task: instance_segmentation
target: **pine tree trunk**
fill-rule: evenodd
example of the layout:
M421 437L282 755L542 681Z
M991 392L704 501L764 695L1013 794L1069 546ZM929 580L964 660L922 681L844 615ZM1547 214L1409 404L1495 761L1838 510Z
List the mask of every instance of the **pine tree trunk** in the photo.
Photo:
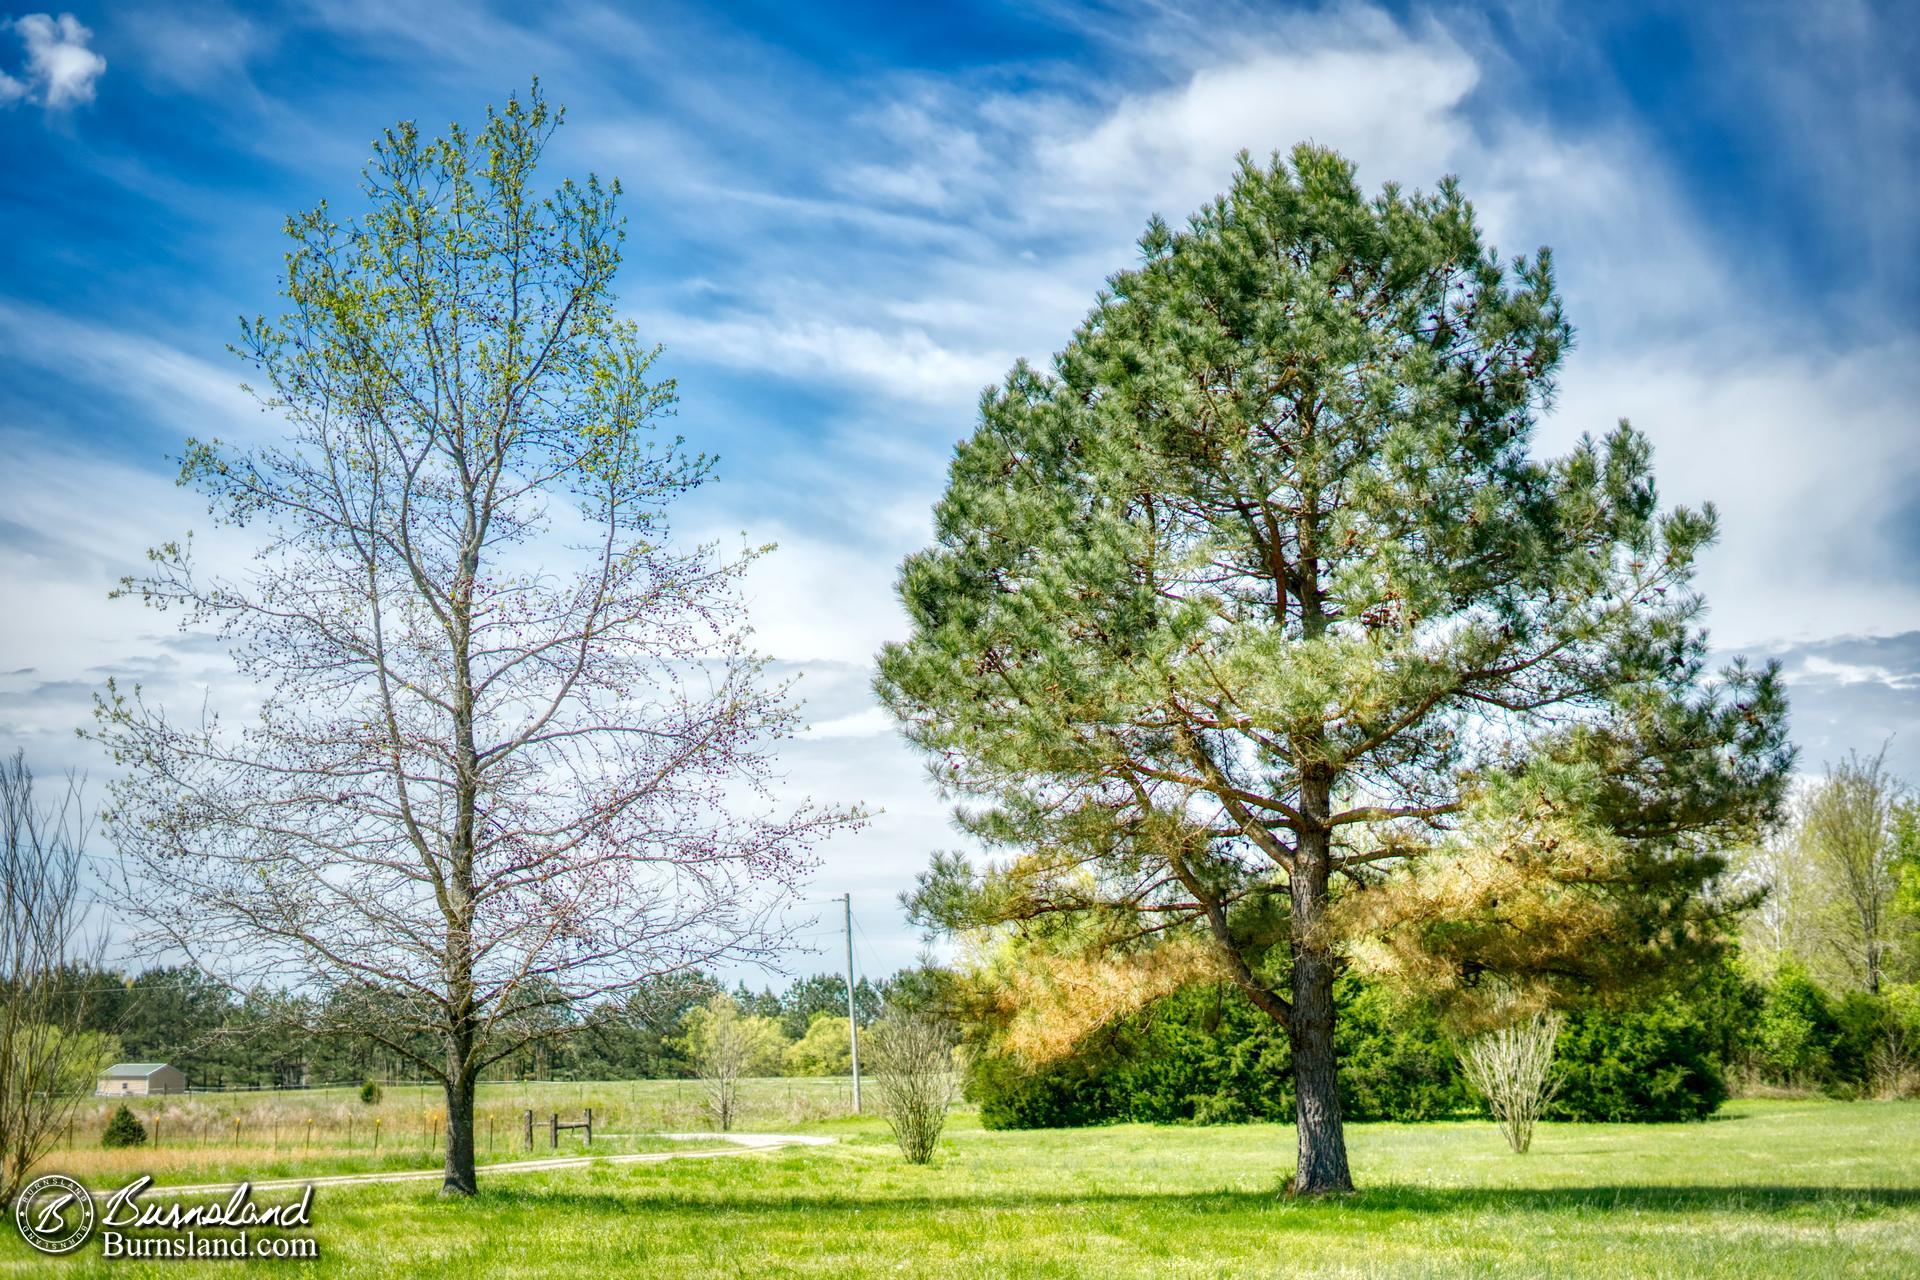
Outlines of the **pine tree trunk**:
M448 1080L446 1086L446 1142L442 1196L471 1196L477 1192L474 1133L475 1082L466 1064L470 1056L463 1047L450 1046Z
M1292 945L1291 1014L1288 1027L1295 1083L1298 1159L1294 1185L1295 1194L1352 1191L1337 1082L1337 1062L1333 1040L1335 1013L1332 991L1336 962L1319 935L1327 900L1331 864L1330 827L1331 776L1321 770L1305 770L1301 781L1301 828L1289 887Z
M1293 1010L1289 1031L1295 1085L1298 1152L1294 1189L1297 1195L1352 1190L1337 1081L1337 1067L1334 1043L1333 967L1328 956L1296 950L1293 964L1291 998Z

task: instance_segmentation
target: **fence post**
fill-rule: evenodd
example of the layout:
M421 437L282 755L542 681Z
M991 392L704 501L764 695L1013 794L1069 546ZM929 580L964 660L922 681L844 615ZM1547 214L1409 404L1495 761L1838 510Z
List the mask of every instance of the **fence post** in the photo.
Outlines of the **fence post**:
M382 1121L378 1116L374 1120L374 1126L372 1148L373 1152L377 1155Z
M153 1145L156 1150L161 1146L161 1120L157 1115L153 1121L154 1127Z
M557 1113L552 1113L550 1121L551 1128L550 1133L550 1148L557 1150L557 1137L559 1129Z
M534 1148L534 1122L532 1109L528 1107L525 1111L525 1148L529 1153Z
M591 1108L584 1108L585 1120L585 1145L590 1147L592 1142L593 1120L592 1112Z

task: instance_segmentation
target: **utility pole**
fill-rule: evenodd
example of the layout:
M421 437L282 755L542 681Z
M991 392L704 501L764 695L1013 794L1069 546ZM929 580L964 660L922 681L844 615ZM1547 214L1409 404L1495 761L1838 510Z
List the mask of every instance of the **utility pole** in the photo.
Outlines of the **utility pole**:
M853 1093L853 1107L856 1114L861 1113L861 1095L857 1032L857 1015L855 1001L855 978L850 893L843 895L846 944L847 978L847 996L849 1016Z

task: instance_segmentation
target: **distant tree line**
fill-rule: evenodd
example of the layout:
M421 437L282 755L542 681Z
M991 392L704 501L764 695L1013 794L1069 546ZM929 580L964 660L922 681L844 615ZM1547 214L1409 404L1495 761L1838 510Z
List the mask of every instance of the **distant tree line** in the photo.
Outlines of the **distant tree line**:
M123 1061L164 1061L184 1071L192 1088L289 1088L322 1083L410 1080L418 1075L400 1055L366 1037L326 1030L329 999L282 991L236 994L190 966L149 968L132 975L110 967L75 965L60 971L56 987L86 1029L116 1038ZM781 988L727 987L711 975L694 972L655 978L622 998L579 1010L560 1005L544 1012L559 1034L534 1040L488 1072L495 1079L644 1079L689 1077L694 1071L688 1036L688 1014L718 996L730 996L743 1015L762 1027L771 1049L753 1074L841 1074L848 1070L847 983L838 974L796 978ZM855 986L855 1006L864 1026L878 1017L899 976L874 982L862 977Z

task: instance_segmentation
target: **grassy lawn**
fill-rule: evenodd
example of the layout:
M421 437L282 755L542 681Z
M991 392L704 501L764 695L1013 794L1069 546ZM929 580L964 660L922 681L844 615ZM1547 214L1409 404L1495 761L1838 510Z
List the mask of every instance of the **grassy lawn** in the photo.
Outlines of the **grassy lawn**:
M320 1263L255 1262L257 1270L316 1270L348 1276L581 1273L656 1276L1328 1276L1920 1276L1920 1103L1736 1102L1712 1122L1682 1126L1544 1125L1529 1156L1509 1155L1490 1124L1358 1125L1349 1130L1360 1194L1313 1203L1275 1195L1292 1163L1292 1133L1284 1127L1148 1128L992 1134L958 1115L932 1168L907 1168L873 1120L816 1122L840 1144L734 1158L494 1177L476 1203L444 1203L422 1186L323 1188L314 1201ZM196 1264L101 1260L97 1241L59 1269L72 1274L183 1275ZM7 1232L0 1268L55 1271ZM198 1264L229 1275L236 1263Z

